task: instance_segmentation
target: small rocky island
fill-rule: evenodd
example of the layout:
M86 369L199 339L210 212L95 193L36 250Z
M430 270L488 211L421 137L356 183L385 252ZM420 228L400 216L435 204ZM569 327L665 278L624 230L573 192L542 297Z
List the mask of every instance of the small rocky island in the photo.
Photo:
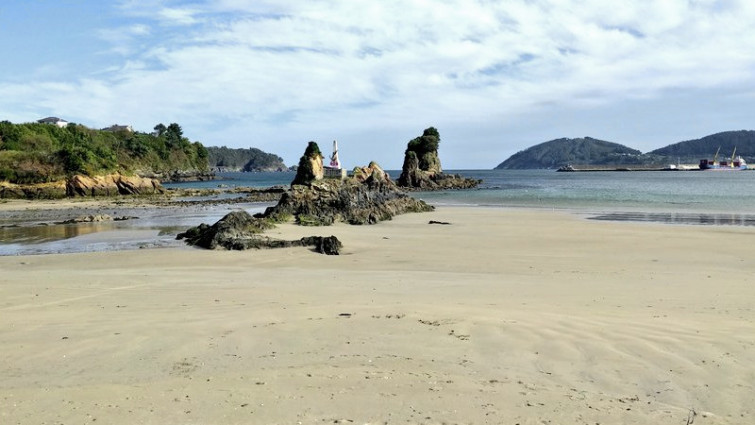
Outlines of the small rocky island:
M464 189L474 188L480 184L482 180L466 178L457 174L443 174L438 152L440 137L438 130L433 127L424 130L423 135L408 142L401 173L397 184L404 189L428 191L433 190Z
M355 167L348 178L325 178L325 169L319 148L315 142L310 142L299 163L297 174L291 186L291 190L283 195L277 205L266 210L263 216L280 222L292 216L299 225L329 225L339 221L351 224L374 224L380 221L389 220L395 215L411 212L432 211L433 207L420 200L414 199L401 190L378 164L373 162L364 167Z
M253 217L242 211L230 213L212 226L202 224L178 235L177 239L185 239L189 244L210 249L221 249L278 248L294 246L313 246L317 252L337 255L342 243L334 236L313 236L294 241L279 240L263 236L262 232L280 223L293 219L298 225L313 226L331 225L337 222L353 224L374 224L402 213L431 211L435 209L423 201L414 199L401 190L377 163L373 162L366 166L354 168L350 176L346 177L323 165L323 157L316 142L309 142L304 154L300 159L298 169L289 191L283 193L278 203L260 214Z

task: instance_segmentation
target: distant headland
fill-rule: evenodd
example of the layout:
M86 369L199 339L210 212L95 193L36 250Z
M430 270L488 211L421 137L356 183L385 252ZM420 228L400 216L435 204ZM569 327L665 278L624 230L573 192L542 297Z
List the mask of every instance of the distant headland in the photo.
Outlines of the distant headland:
M629 170L697 168L700 159L713 158L717 151L725 158L735 153L751 163L755 162L755 131L751 130L721 132L696 139L674 143L646 153L620 144L588 137L580 138L561 138L538 144L513 155L495 167L495 169L557 169L570 166L577 169L609 170Z

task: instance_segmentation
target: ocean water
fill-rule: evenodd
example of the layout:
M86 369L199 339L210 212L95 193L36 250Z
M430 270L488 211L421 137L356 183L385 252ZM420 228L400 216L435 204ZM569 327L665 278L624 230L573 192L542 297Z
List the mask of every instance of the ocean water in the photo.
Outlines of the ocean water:
M414 192L413 195L437 206L524 207L534 208L563 209L586 213L698 213L702 214L755 213L755 171L724 172L708 171L598 172L559 173L552 170L446 170L447 173L457 173L472 178L482 179L483 183L477 189L460 191ZM241 186L264 187L276 185L288 185L295 176L292 172L278 173L222 173L217 180L205 182L169 184L165 187L196 187ZM387 170L396 180L401 171Z
M436 206L463 206L501 208L532 208L568 211L588 219L620 221L638 221L673 224L755 226L755 171L725 172L706 171L628 172L593 172L559 173L552 170L445 170L484 181L478 189L431 192L413 192L412 195ZM108 223L86 223L74 225L58 225L51 223L41 226L0 227L0 255L9 255L132 249L147 247L184 246L183 242L175 240L176 234L200 223L213 223L232 210L242 208L252 213L260 212L272 203L210 205L179 209L132 210L114 209L106 212L113 216L138 216L138 219ZM166 184L165 187L208 188L241 186L248 187L265 187L290 184L294 176L293 172L273 172L269 173L221 173L214 181ZM401 172L389 169L389 173L395 180ZM79 215L94 213L83 211Z
M735 172L667 171L645 172L589 172L561 173L550 170L486 170L482 171L460 171L462 175L484 179L483 183L477 191L446 193L428 193L422 195L426 200L436 204L464 204L484 206L504 206L567 209L589 212L628 212L755 213L755 172L745 171Z

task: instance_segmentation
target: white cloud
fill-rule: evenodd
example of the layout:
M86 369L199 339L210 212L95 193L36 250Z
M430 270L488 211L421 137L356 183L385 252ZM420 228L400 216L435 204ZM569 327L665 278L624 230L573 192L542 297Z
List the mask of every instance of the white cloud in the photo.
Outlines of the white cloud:
M97 33L100 38L108 42L112 45L111 51L124 56L134 54L139 52L134 48L134 42L136 39L146 37L150 35L151 31L150 27L144 24L135 24L116 28L108 28L100 29Z
M204 4L161 1L120 3L132 21L117 31L101 31L126 58L102 68L119 71L71 77L62 84L46 81L0 87L25 94L38 107L99 125L128 121L147 131L157 122L181 122L187 135L207 143L267 148L294 162L306 140L322 137L325 143L343 133L355 139L353 149L380 155L377 159L398 166L405 142L431 124L452 134L463 134L465 127L485 149L496 149L487 140L501 140L522 116L541 117L542 125L569 129L553 111L577 111L607 107L628 101L661 99L668 90L727 88L740 85L750 93L753 87L755 5L744 1L683 0L623 2L553 0L465 1L255 1L221 0ZM390 139L392 132L397 138L389 141L392 152L369 145Z
M200 12L198 10L190 8L163 8L158 11L158 15L161 21L168 24L179 25L192 25L197 23L198 19L194 16Z

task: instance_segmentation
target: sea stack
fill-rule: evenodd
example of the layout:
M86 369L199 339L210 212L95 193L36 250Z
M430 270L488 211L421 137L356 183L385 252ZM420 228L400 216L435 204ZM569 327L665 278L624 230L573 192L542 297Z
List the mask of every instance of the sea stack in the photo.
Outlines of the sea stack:
M299 161L297 173L291 185L303 185L308 184L314 181L321 180L324 176L323 158L319 147L316 142L310 140L304 153Z
M403 188L412 190L435 190L472 188L478 186L481 180L465 178L459 175L443 174L438 152L440 137L438 130L433 127L429 127L423 131L423 135L408 142L401 174L398 180L398 185Z

